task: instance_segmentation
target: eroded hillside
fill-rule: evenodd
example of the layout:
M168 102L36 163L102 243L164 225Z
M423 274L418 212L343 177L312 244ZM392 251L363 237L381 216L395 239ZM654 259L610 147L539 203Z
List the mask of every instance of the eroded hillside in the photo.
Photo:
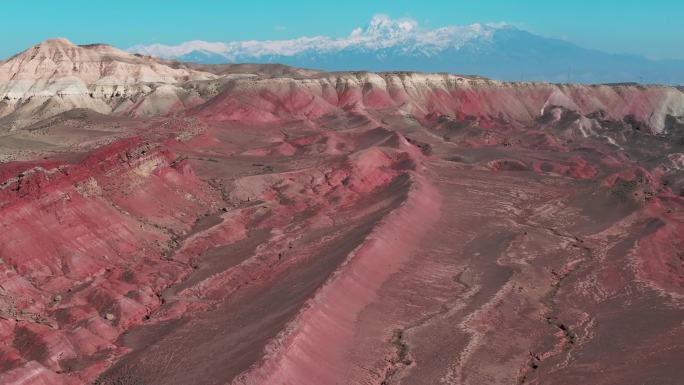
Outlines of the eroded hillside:
M41 43L50 53L27 58L31 50L2 63L2 119L0 193L0 384L477 384L674 383L684 375L677 359L684 354L684 263L684 94L676 88L632 85L588 86L498 82L479 78L406 73L322 73L279 67L197 68L114 52L103 46L63 48L64 41ZM29 69L49 68L50 77L30 75ZM105 67L87 64L105 57L110 60ZM156 98L166 88L173 97Z

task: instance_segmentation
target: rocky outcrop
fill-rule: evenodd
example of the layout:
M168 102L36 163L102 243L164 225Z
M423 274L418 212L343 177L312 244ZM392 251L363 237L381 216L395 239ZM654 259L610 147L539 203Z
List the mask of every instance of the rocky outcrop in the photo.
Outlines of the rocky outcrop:
M2 347L0 355L6 373L0 374L0 383L81 383L102 369L104 362L88 362L87 356L123 352L113 343L123 331L143 321L144 317L160 305L159 291L187 273L186 265L164 263L163 257L173 246L176 235L188 231L197 217L209 211L216 198L204 183L199 181L185 163L169 152L133 137L98 150L76 165L62 164L31 167L5 179L0 187L0 210L2 218L0 315ZM54 373L79 373L60 377Z
M654 133L663 132L669 116L684 117L684 93L674 87L629 85L572 85L537 83L511 83L443 74L391 73L331 73L304 79L281 78L264 80L244 79L236 81L220 95L195 110L200 116L213 120L238 120L245 119L272 122L287 116L303 119L314 119L343 110L359 111L393 109L421 119L437 118L447 116L460 120L470 119L482 126L506 125L531 126L554 107L561 107L585 116L617 121L632 120ZM588 119L587 128L594 124Z
M174 109L181 109L203 101L199 95L186 91L182 86L185 82L215 79L215 74L184 68L173 68L149 58L138 57L104 44L77 46L64 39L53 39L41 43L0 63L0 117L5 117L3 124L12 127L20 127L74 108L88 108L101 113L150 116L166 114Z
M589 129L599 120L628 121L655 133L664 132L669 120L684 117L684 93L675 87L628 84L618 85L575 85L536 83L509 83L477 78L443 74L397 73L325 73L276 67L235 65L209 67L163 61L150 57L129 54L106 45L76 46L63 39L46 41L19 54L0 64L0 114L6 127L17 128L74 108L89 108L101 113L132 116L156 116L180 112L196 106L194 112L209 120L244 120L270 122L285 118L313 119L342 110L379 110L393 108L420 119L428 119L449 116L458 120L471 119L483 126L500 124L532 125L551 109L559 107L576 112L587 118L582 129Z
M684 354L682 326L684 207L684 104L681 91L671 87L626 85L594 86L502 82L443 74L385 73L317 73L248 66L215 68L213 76L179 64L119 53L106 46L75 47L64 41L49 41L35 58L22 54L4 63L33 63L21 76L46 65L52 75L30 84L25 92L47 91L3 101L4 123L20 125L79 105L102 113L77 109L0 136L0 150L17 147L25 152L0 165L0 384L166 384L425 384L598 383L673 383L684 375L677 360ZM91 59L107 63L100 74L84 63L82 80L71 66ZM103 73L121 84L105 84Z
M209 73L179 68L175 68L127 53L108 45L100 44L77 46L65 39L48 40L12 57L0 65L0 97L12 99L28 98L33 96L78 95L94 92L103 95L112 95L106 91L118 91L115 87L148 83L174 84L194 80L206 80L215 77Z

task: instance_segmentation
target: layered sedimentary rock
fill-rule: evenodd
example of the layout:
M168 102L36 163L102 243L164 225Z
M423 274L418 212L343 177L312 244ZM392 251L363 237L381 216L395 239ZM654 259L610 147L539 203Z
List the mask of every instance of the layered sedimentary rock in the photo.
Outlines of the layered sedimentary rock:
M208 115L218 114L219 118L240 119L275 120L293 116L316 118L336 108L394 108L413 115L422 116L433 113L480 119L483 124L491 124L499 120L529 124L550 106L561 106L584 114L601 113L602 117L619 120L629 117L644 124L653 131L660 132L666 125L667 116L682 116L683 93L674 87L627 85L556 85L536 83L508 83L443 74L391 73L325 73L272 66L201 66L185 65L127 53L103 44L77 46L62 38L43 42L15 56L0 64L0 116L11 115L4 122L5 126L17 127L75 108L87 108L107 114L141 116L164 115L197 105ZM212 98L227 87L227 91L205 106L200 104ZM212 106L217 106L218 111L212 112ZM249 115L254 108L254 116Z
M185 82L212 79L217 77L209 73L182 68L174 68L154 60L133 55L104 44L77 46L64 39L53 39L41 43L0 63L0 117L7 116L3 121L4 125L16 127L28 124L74 108L87 108L104 113L147 115L165 114L174 109L180 109L202 100L199 95L185 92L181 84Z
M172 113L145 92L146 118L108 107L92 112L87 105L26 126L18 124L1 138L0 189L0 384L347 384L676 383L684 374L677 360L684 352L684 267L681 253L684 235L684 98L678 88L628 85L585 86L498 82L479 78L405 73L320 73L259 67L253 74L219 68L198 72L185 65L135 57L126 59L157 72L120 78L117 63L110 75L133 87L170 88L202 96L195 103L183 104ZM75 47L61 41L44 43L53 53L81 59L112 50L106 47ZM6 102L8 124L22 110ZM88 92L103 77L81 78ZM41 86L35 81L29 88L38 96Z
M594 116L607 120L632 119L653 132L662 132L669 117L681 117L684 113L684 94L676 88L664 86L616 85L570 85L531 83L508 83L478 78L470 78L444 74L388 73L335 73L322 75L307 79L247 79L235 82L230 89L207 103L197 107L200 116L215 119L276 121L285 117L316 119L339 109L364 111L369 110L393 109L420 118L443 115L452 116L459 120L471 120L485 126L516 124L522 126L532 124L550 108L562 107L587 116ZM591 121L583 121L584 128L591 129Z

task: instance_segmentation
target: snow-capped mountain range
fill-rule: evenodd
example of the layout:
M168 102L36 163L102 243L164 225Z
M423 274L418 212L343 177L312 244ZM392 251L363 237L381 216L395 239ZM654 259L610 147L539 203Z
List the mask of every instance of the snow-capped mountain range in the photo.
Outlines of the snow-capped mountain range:
M356 28L347 36L340 38L319 36L282 40L223 42L190 41L174 46L158 44L133 46L128 50L136 53L183 61L206 63L280 63L295 66L335 71L352 70L445 72L480 75L503 80L527 80L587 83L632 82L678 84L684 83L684 60L651 60L637 55L613 54L583 48L565 41L539 36L507 24L474 24L466 26L450 26L434 29L423 29L412 19L392 19L384 14L373 17L366 28Z

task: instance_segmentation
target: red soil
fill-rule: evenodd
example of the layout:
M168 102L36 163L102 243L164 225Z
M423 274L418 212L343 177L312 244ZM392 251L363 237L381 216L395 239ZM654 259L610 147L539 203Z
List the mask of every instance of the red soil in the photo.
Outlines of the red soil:
M325 75L306 80L276 79L237 82L215 98L175 117L157 118L124 138L88 152L0 165L0 384L364 384L657 383L674 383L684 376L677 359L684 354L684 297L682 169L677 165L684 143L656 117L674 111L667 101L672 89L598 86L517 85L422 75Z

